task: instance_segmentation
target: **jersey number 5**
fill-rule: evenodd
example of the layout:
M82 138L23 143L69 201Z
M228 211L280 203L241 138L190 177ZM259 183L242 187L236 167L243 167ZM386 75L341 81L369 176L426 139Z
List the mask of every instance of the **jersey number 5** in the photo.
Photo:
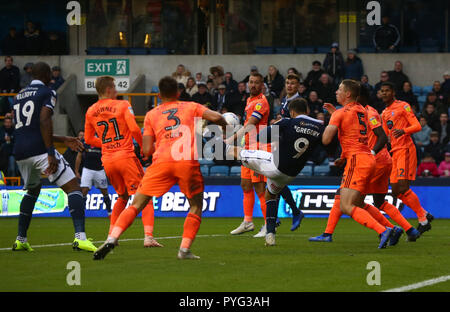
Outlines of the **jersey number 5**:
M109 125L108 122L104 121L100 121L96 123L99 126L104 126L104 130L102 136L102 142L103 144L111 142L113 140L110 138L106 138L109 128ZM120 130L118 126L116 118L111 118L109 121L109 123L112 123L114 128L115 134L114 141L116 141L120 140L124 138L123 135L120 134Z
M367 127L363 119L364 119L365 116L364 113L357 113L359 122L363 127L364 125L364 130L360 130L360 134L365 135L367 134Z

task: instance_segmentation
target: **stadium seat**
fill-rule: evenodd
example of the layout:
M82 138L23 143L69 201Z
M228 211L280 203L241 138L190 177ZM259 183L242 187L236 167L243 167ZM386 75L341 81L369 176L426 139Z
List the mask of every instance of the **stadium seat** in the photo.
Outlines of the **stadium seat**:
M330 169L328 165L321 165L319 166L315 166L313 172L314 170L314 176L325 176L329 174Z
M357 48L358 52L361 53L374 53L376 52L374 48L375 47L365 46L361 46Z
M148 49L146 48L129 48L129 54L132 55L145 55L149 53Z
M436 53L440 52L440 47L438 46L422 46L420 49L421 52L424 53Z
M422 93L422 87L418 86L413 86L412 89L413 93L417 96L419 97Z
M149 50L149 54L154 55L165 55L169 54L167 49L165 48L152 48Z
M108 52L107 48L97 47L91 47L86 50L86 53L89 55L107 55L108 53Z
M209 176L209 167L207 166L201 166L200 169L203 176Z
M312 176L313 174L312 166L306 165L299 174L299 176Z
M128 49L123 47L112 47L108 48L109 55L127 55L128 53Z
M433 86L425 86L423 87L422 88L422 95L426 96L429 92L432 92Z
M421 112L426 101L426 95L422 95L418 97L418 101Z
M203 166L204 165L213 166L215 164L214 161L206 159L199 159L198 162L199 160L199 164Z
M275 53L278 54L293 54L295 50L295 48L293 47L276 47L275 49Z
M326 53L330 52L330 47L328 46L320 46L318 47L317 48L317 53Z
M273 54L274 50L273 52L273 47L256 47L255 49L255 53L258 54Z
M418 48L417 47L413 47L403 46L404 47L399 47L399 52L402 53L416 53L418 52Z
M158 86L153 86L151 90L151 93L158 93L159 91L159 90Z
M233 166L230 168L230 172L229 175L232 176L240 176L241 174L241 167L239 166Z
M227 166L214 166L210 167L209 175L212 176L228 176L229 174L229 167Z
M306 47L296 47L296 53L301 54L311 54L315 53L315 48L313 47L308 47L304 46Z

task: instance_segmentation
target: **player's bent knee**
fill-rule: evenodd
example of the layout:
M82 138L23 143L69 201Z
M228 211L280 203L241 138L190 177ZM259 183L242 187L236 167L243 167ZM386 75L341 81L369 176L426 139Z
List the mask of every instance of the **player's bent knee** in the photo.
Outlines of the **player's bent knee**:
M67 194L77 191L81 192L81 187L76 177L65 184L61 186L61 189Z

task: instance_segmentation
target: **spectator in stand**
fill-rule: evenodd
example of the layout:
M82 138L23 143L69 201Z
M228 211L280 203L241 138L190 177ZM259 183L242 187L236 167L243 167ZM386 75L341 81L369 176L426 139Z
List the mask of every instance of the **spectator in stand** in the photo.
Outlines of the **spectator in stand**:
M21 55L23 52L23 38L19 36L17 32L15 27L10 27L8 35L2 40L1 46L2 54L5 55Z
M394 70L388 72L389 77L389 81L393 83L394 84L396 89L396 93L398 93L402 88L404 82L409 80L408 76L403 72L403 66L402 62L398 61L397 60L394 64Z
M44 54L51 55L62 55L67 54L67 49L65 40L56 32L52 32L54 31L48 33L47 39L45 43L45 49L43 49Z
M333 84L332 83L332 78L327 74L325 73L321 75L319 82L315 88L312 89L317 92L318 97L321 101L323 103L331 103L336 106L336 98L335 94L336 90Z
M361 84L369 90L370 94L373 94L374 87L373 86L369 84L369 80L368 76L364 74L364 75L361 76Z
M238 90L238 85L237 81L233 79L233 76L231 72L226 72L225 74L225 78L223 83L226 87L226 93L230 93L237 92Z
M181 101L191 101L191 97L186 91L185 87L182 83L178 83L178 88L179 96L178 100Z
M430 137L432 130L427 124L427 121L425 117L421 116L420 115L419 120L421 127L421 131L417 132L413 134L412 135L413 138L417 147L419 159L421 159L424 151L425 146L429 145L430 141Z
M441 85L441 90L442 88L443 92L447 98L450 98L450 71L446 71L445 73L444 71L443 78L444 80Z
M212 95L208 92L206 83L202 82L197 83L198 88L198 92L193 95L192 97L192 101L199 103L212 110L216 110L216 107L214 99Z
M63 78L61 74L61 68L58 66L53 66L52 69L52 75L51 80L49 86L52 89L56 91L65 81Z
M78 153L79 152L75 151L68 147L64 153L63 154L64 159L66 160L73 171L75 174L75 166L76 160ZM83 141L84 139L84 130L79 130L77 136L80 141ZM83 168L78 168L80 169L79 173L81 176L81 169Z
M176 72L172 73L172 77L178 82L176 83L183 83L183 85L186 85L188 79L191 75L191 73L190 72L186 70L185 66L183 64L179 64L177 67Z
M376 109L379 114L382 114L382 112L385 108L385 105L382 99L381 90L378 90L375 95L376 96L372 96L370 100L372 104L371 105L372 107Z
M226 98L225 109L228 112L233 112L240 120L242 124L243 115L249 95L246 91L246 83L242 82L241 82L239 83L238 84L238 91L233 93L228 94Z
M28 64L27 62L23 68L25 72L25 73L21 75L20 82L20 88L22 89L29 85L31 83L32 79L31 73L33 64L29 62Z
M268 87L268 91L273 94L274 98L280 98L281 91L283 90L284 86L284 77L281 75L276 67L272 65L270 65L268 69L268 73L266 77L264 77L264 81L267 85Z
M214 88L217 89L219 85L223 83L225 78L224 77L224 70L222 66L218 65L210 68L210 72L213 77L211 77L213 82Z
M339 44L335 41L331 46L330 52L327 53L323 63L323 67L325 72L333 78L334 83L336 86L340 83L344 76L345 67L343 55L339 50Z
M186 88L186 92L192 97L197 91L198 93L198 88L195 79L193 77L189 77L187 81Z
M439 122L439 118L434 106L432 103L426 103L423 110L421 114L423 116L427 119L427 123L433 131L436 131L438 127Z
M447 113L441 113L440 116L439 123L436 130L439 134L440 140L439 142L444 145L448 144L450 140L450 124L449 120L448 115Z
M0 151L8 161L8 167L6 172L7 176L18 176L18 169L15 160L13 152L15 140L14 137L14 125L11 116L9 116L4 119L4 123L0 130Z
M302 73L298 71L295 67L292 67L287 70L287 75L294 74L298 76L299 78L300 83L304 81Z
M349 50L347 53L347 57L346 61L344 65L344 78L347 79L351 79L355 80L360 81L364 72L362 61L357 55L355 50Z
M314 118L316 117L318 113L323 111L323 103L318 97L318 95L316 91L312 90L309 94L308 100L308 104L310 109L310 114L308 115Z
M439 174L436 162L430 154L426 154L424 158L422 160L417 170L417 176L426 177L439 177Z
M272 120L275 118L274 113L274 106L275 100L274 96L272 92L270 92L268 85L265 83L264 83L262 88L262 92L265 96L269 104L269 108L268 125L270 125Z
M387 71L382 71L380 75L380 80L379 82L375 84L373 91L373 96L376 96L378 92L381 88L381 85L385 82L389 81L389 75Z
M410 104L410 105L416 112L420 112L420 107L417 100L417 96L412 92L412 86L410 82L406 80L403 84L402 90L397 93L396 94L396 99L404 101Z
M397 27L390 23L390 17L386 15L382 17L382 25L377 28L374 33L373 38L373 42L374 46L378 52L394 52L396 49L400 41L400 34Z
M209 94L214 97L215 95L218 91L214 86L214 81L211 79L209 79L206 84L207 88Z
M427 95L426 99L425 106L428 104L432 104L434 107L437 114L439 114L442 112L447 112L446 106L439 100L435 92L429 92Z
M438 100L442 103L444 103L444 100L446 97L442 88L440 81L434 81L433 86L432 93L433 91L436 95Z
M447 152L446 151L444 160L441 162L438 168L438 172L441 177L450 177L450 152Z
M307 76L305 80L305 85L306 85L308 89L313 88L317 85L321 76L321 75L326 72L321 68L321 63L317 60L312 63L312 70L308 72Z
M256 73L258 73L258 69L257 67L253 65L254 66L251 66L250 70L250 74L245 77L243 81L244 82L247 84L249 80L250 75ZM247 89L247 93L249 92Z
M216 104L216 110L221 113L224 113L226 109L225 110L226 104L226 87L224 84L220 84L218 87L218 91L215 95L214 100Z
M195 81L197 85L200 82L206 82L201 72L197 73L195 75Z
M325 125L325 114L321 112L319 112L318 114L317 112L316 119L323 121Z
M444 152L444 145L442 145L439 141L439 135L437 131L433 131L430 135L430 143L424 148L424 152L425 154L429 153L434 159L438 164L442 161Z
M44 45L44 41L40 31L33 22L29 21L26 23L26 27L24 31L24 54L27 55L38 55L42 54L42 52Z
M13 58L10 56L6 56L4 60L5 62L5 66L0 72L0 89L1 93L17 93L20 89L20 72L18 67L13 64Z
M307 99L309 95L308 92L307 88L305 84L306 83L301 82L300 84L299 82L298 92L300 97Z

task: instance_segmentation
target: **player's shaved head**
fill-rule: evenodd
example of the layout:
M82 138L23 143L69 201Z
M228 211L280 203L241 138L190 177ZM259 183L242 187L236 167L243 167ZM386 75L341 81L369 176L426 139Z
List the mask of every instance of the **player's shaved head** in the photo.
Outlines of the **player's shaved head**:
M168 76L161 78L158 84L159 92L161 96L161 98L171 99L173 98L177 98L178 89L178 85L177 81L173 78L169 76Z
M49 65L47 63L43 62L39 62L35 64L34 64L32 68L31 75L33 79L36 79L41 81L46 85L50 82L51 78L51 69Z
M303 114L307 113L308 109L308 103L306 99L302 98L297 98L289 102L288 107L289 111L292 111L298 114Z
M393 91L395 91L395 87L394 84L388 81L389 82L383 82L381 85L381 87L387 87L391 89Z
M95 82L95 87L99 96L101 96L105 94L108 87L114 87L114 78L110 76L101 76L97 78Z
M359 83L360 85L360 94L358 97L357 101L363 106L370 105L370 92L368 88L369 87L367 87L361 83Z
M360 93L360 85L357 81L350 79L346 79L341 82L341 83L343 86L345 91L351 93L351 98L355 100L356 100Z

